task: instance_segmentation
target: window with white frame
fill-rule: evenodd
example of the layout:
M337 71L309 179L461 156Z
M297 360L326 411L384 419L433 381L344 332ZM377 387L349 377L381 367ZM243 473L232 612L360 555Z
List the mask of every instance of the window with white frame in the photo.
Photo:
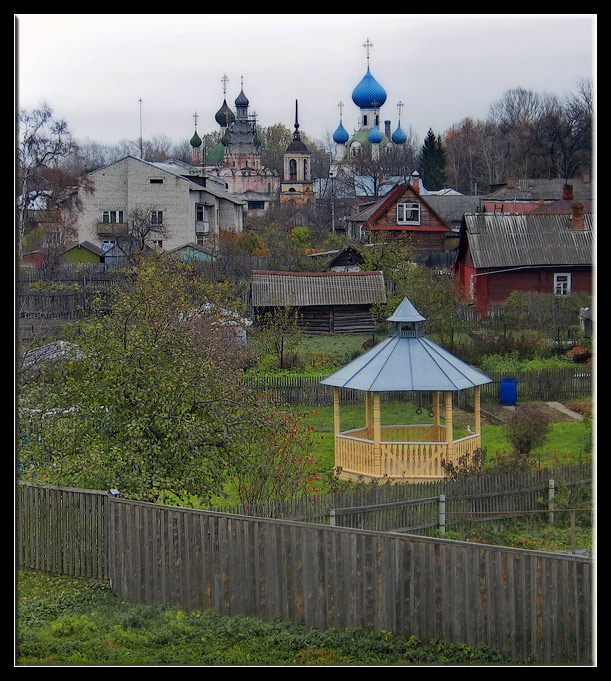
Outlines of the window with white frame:
M571 273L554 273L554 291L555 295L561 296L570 294L571 290Z
M103 223L110 224L120 224L124 222L123 217L123 210L104 210L102 218Z
M152 211L151 216L151 224L154 225L162 225L163 223L163 212L161 211Z
M413 202L406 203L397 203L397 224L407 224L416 225L420 224L420 204Z

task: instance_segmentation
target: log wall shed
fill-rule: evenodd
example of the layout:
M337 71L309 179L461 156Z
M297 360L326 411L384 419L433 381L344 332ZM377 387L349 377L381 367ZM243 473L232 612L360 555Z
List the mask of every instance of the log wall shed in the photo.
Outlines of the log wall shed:
M371 311L372 305L386 302L386 293L383 273L379 271L367 272L340 272L320 273L296 272L253 271L251 282L251 303L255 317L275 310L280 307L289 307L299 309L300 329L309 334L331 334L368 333L374 331L374 322Z

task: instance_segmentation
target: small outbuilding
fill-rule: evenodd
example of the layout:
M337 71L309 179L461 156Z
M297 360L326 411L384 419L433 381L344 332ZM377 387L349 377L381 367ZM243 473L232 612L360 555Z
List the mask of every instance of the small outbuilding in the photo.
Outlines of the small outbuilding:
M446 478L442 462L457 464L460 458L481 448L480 386L493 381L423 335L424 318L406 297L388 320L396 327L389 337L320 382L334 388L335 471L342 479L358 479L372 482L384 480L401 483ZM381 393L423 392L432 394L431 423L384 425L381 410ZM365 426L341 432L340 392L343 388L365 392ZM454 440L453 423L453 396L457 391L473 390L474 429L465 436Z
M298 311L299 326L306 334L317 334L370 333L374 331L373 305L386 302L386 292L384 278L382 271L362 272L329 272L323 273L297 272L253 271L251 282L251 303L255 317L274 312L278 308L292 308Z

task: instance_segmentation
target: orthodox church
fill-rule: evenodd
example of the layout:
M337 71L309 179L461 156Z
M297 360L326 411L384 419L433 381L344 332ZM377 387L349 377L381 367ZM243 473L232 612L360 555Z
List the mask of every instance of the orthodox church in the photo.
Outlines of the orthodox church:
M387 99L387 94L384 88L371 74L369 62L371 44L368 38L364 45L367 51L367 71L352 93L352 100L359 110L359 128L351 137L344 127L342 119L343 103L339 102L340 114L339 124L333 135L333 140L335 144L335 162L349 161L360 155L366 154L375 160L379 159L382 152L393 146L399 146L405 143L407 136L401 127L400 116L403 103L398 103L399 114L398 125L395 131L391 133L391 120L385 120L383 131L380 123L380 112Z
M221 141L207 153L201 154L201 141L196 130L191 142L194 165L201 165L207 174L218 177L225 185L227 190L246 202L248 213L252 214L267 210L279 200L281 178L279 172L263 166L260 149L261 143L256 130L256 116L249 113L249 101L244 92L243 82L238 96L235 101L235 114L226 102L226 76L224 76L224 97L222 105L215 115L215 119L222 132Z

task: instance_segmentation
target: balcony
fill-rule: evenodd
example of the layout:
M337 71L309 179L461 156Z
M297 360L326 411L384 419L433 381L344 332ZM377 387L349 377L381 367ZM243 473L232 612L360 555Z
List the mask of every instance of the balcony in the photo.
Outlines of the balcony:
M125 222L121 223L103 222L101 221L96 223L96 232L98 236L126 236L128 233L128 223Z

